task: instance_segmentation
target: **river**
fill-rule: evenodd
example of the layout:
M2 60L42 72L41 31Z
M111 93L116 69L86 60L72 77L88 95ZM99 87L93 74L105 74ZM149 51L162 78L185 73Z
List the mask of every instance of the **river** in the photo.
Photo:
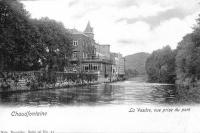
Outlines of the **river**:
M174 85L163 84L151 83L146 82L140 78L137 78L129 80L112 83L104 83L96 85L80 87L69 88L57 89L37 91L20 93L10 93L0 94L0 104L5 105L36 106L44 106L67 105L77 106L82 105L96 105L94 106L101 105L121 105L119 104L125 105L148 104L154 104L152 105L161 104L175 104L177 100L175 93L175 89Z

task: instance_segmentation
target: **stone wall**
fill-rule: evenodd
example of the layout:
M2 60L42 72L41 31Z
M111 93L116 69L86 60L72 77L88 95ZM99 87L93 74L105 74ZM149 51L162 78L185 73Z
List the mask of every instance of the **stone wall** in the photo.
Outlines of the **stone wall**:
M96 83L98 82L98 76L97 74L81 73L74 73L54 72L46 72L36 71L33 71L29 72L4 72L0 74L0 92L4 92L23 91L29 91L41 89L57 88L62 87L67 87L79 85L84 85Z

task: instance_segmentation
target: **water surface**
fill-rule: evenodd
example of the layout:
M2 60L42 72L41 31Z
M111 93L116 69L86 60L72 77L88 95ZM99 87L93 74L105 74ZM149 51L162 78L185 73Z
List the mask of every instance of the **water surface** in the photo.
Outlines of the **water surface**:
M80 105L118 105L125 105L148 104L152 105L159 104L175 104L177 100L175 92L175 86L173 85L162 84L148 83L144 81L133 80L123 81L119 82L95 85L89 86L69 88L57 89L37 91L32 92L16 93L10 93L0 94L0 105L14 105L43 106L66 105L71 105L75 106Z

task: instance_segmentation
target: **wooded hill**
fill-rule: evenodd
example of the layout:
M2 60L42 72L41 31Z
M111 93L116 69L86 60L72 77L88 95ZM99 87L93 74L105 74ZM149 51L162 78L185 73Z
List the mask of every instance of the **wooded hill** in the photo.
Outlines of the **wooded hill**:
M144 52L140 52L140 53L133 54L131 55L125 56L125 61L126 59L125 63L126 71L131 70L137 72L137 74L141 74L142 75L146 73L145 67L145 63L150 54Z

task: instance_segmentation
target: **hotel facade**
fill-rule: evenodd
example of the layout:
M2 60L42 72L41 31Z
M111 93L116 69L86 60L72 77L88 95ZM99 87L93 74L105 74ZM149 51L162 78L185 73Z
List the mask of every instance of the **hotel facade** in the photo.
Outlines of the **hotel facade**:
M102 82L118 80L124 78L125 74L125 64L124 59L120 53L111 53L110 50L110 45L108 44L99 44L95 42L94 37L93 29L90 24L89 21L83 33L75 29L70 30L70 31L72 35L73 43L73 47L74 47L72 56L70 60L71 64L72 64L72 68L71 70L67 69L64 70L66 71L70 71L82 73L87 73L96 74L98 77L98 81L102 81Z

